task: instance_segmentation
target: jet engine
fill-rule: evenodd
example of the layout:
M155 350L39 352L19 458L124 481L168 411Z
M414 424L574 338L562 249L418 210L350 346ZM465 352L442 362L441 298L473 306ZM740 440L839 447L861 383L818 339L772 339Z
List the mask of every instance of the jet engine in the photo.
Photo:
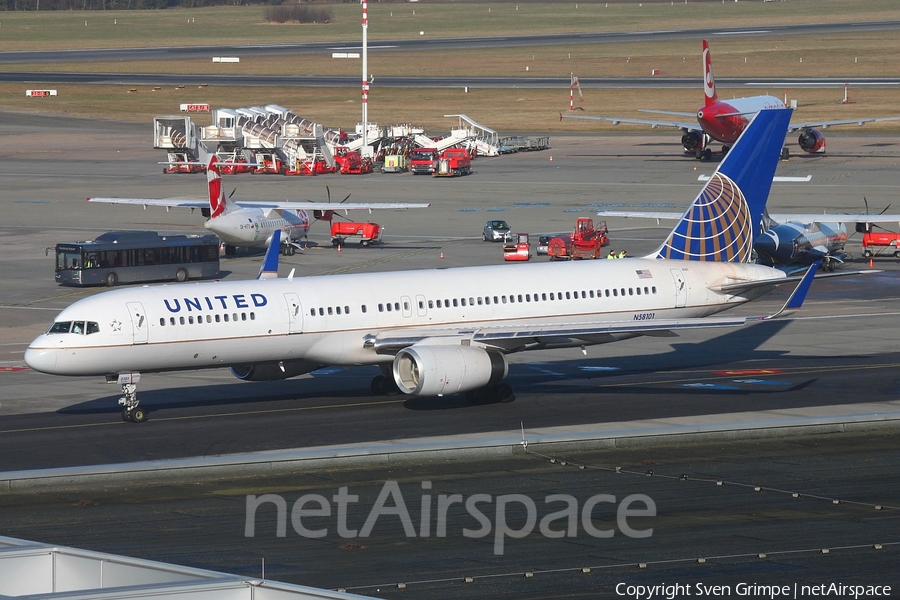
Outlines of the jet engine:
M704 146L704 135L701 131L692 130L684 133L681 141L686 152L690 153L694 153L698 150L702 150Z
M487 351L482 348L458 345L414 345L400 351L396 356L393 363L393 376L399 388L403 393L419 396L450 395L477 389L501 381L509 373L506 358L500 353Z
M321 367L322 365L303 360L291 360L248 365L231 366L231 372L236 378L247 381L272 381L285 379L308 373Z
M805 130L802 130L799 136L798 141L800 148L806 152L811 153L822 151L825 149L825 136L819 131L815 129L809 129Z

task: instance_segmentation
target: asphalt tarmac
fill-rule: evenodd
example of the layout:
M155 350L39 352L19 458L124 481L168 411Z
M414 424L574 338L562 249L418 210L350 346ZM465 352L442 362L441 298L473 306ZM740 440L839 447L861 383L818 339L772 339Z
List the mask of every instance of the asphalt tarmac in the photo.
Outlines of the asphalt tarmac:
M453 599L464 598L617 598L618 585L690 585L690 593L670 597L712 597L696 586L731 586L731 596L761 598L769 595L738 593L738 585L873 585L900 586L900 482L895 473L900 454L895 433L870 432L736 443L714 443L582 453L526 454L500 460L434 461L406 465L296 472L279 477L254 476L212 483L160 484L0 497L0 530L6 535L217 570L268 579L349 591L379 598ZM626 519L624 525L647 537L627 536L617 513L630 497L629 509L642 512ZM439 498L460 495L440 518ZM346 486L346 520L340 521L338 498ZM575 521L570 528L568 516L549 515L575 505ZM282 536L274 502L284 501ZM583 518L584 507L595 500L589 520ZM487 532L476 513L483 515L491 527ZM472 510L462 503L479 499ZM271 502L256 505L264 494ZM372 527L362 536L374 512Z
M590 474L529 456L493 463L430 463L413 468L298 474L298 481L243 480L211 487L197 485L148 491L63 492L0 499L0 533L253 575L264 557L269 578L329 587L367 586L360 593L417 597L593 597L613 593L614 582L771 582L816 581L898 582L896 510L898 500L896 434L886 433L705 445L580 457L580 462L628 465L639 474L590 480ZM200 232L203 217L184 211L87 204L86 196L204 197L203 175L164 175L158 163L165 155L151 148L150 126L6 113L0 126L0 279L0 471L104 463L517 429L751 411L895 401L898 388L896 335L900 274L892 256L874 261L882 273L816 282L802 311L790 318L727 332L694 332L672 339L646 338L575 351L544 352L513 356L510 380L518 397L510 404L468 406L460 399L371 398L367 386L376 369L333 369L283 382L245 384L223 370L150 375L142 378L138 393L151 418L140 426L120 421L117 388L96 380L47 376L23 369L22 351L73 300L104 290L57 287L53 280L52 246L119 228ZM677 136L584 136L552 137L552 150L477 160L469 177L448 179L393 175L300 177L237 175L224 179L240 198L325 199L327 184L335 201L431 201L431 209L366 215L387 228L383 247L332 249L324 225L313 225L310 250L284 259L279 273L302 275L501 263L500 247L480 241L484 220L503 217L517 231L562 232L597 208L680 210L696 195L713 166L682 157ZM246 494L284 493L292 504L301 491L331 497L344 484L365 498L351 518L358 529L386 480L400 479L412 505L419 506L423 480L442 481L430 494L523 493L540 503L548 493L569 493L583 503L595 490L618 497L644 492L658 504L654 537L597 539L583 533L560 541L537 534L507 541L509 552L498 559L492 552L494 537L466 539L460 529L478 525L462 511L448 525L448 538L407 538L396 516L364 542L336 537L314 540L290 533L277 539L270 527L253 539L243 538ZM864 196L874 212L898 203L895 181L900 141L890 136L845 136L829 134L829 154L795 157L779 165L777 176L811 176L810 182L774 184L769 207L773 212L862 211ZM668 229L624 219L609 223L613 248L640 254L654 249ZM223 259L223 277L252 278L260 265L259 253ZM788 295L784 289L739 309L749 315L774 313ZM826 500L807 501L779 493L752 493L755 485L824 496ZM749 488L693 484L702 475L749 483ZM394 592L376 584L431 581ZM463 585L463 576L499 575ZM661 472L691 481L658 481ZM833 498L850 498L863 504L832 504ZM867 268L860 259L845 268ZM847 248L858 254L858 237Z

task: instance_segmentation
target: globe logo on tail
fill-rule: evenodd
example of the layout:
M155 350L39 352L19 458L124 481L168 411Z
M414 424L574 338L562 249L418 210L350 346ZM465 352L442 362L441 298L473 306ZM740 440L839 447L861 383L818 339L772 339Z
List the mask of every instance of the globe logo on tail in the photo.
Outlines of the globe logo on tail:
M658 253L659 258L689 260L727 262L750 262L753 245L753 235L751 214L744 194L732 180L718 171L711 176L710 180L679 223L669 236Z

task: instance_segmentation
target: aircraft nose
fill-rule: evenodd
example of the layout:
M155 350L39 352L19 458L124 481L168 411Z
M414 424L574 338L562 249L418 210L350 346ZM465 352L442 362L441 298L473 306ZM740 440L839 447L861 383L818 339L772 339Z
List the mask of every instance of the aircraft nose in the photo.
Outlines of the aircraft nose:
M772 258L778 256L779 242L776 236L767 231L758 237L755 243L755 248L758 253L764 256Z
M25 350L24 357L25 363L33 370L45 373L53 373L57 362L57 352L56 348L38 347L31 345Z

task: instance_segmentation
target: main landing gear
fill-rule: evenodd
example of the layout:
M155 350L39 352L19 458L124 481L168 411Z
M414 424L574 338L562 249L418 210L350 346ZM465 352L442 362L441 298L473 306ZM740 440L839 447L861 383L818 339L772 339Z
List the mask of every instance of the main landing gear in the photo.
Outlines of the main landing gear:
M400 390L392 376L378 375L371 380L370 389L374 395L387 395L392 396L400 393Z
M128 373L124 374L119 374L117 382L121 385L124 395L119 399L118 403L123 406L122 411L122 415L123 421L129 422L140 423L146 421L147 416L145 410L138 407L139 402L136 396L136 385L140 378L140 373Z

